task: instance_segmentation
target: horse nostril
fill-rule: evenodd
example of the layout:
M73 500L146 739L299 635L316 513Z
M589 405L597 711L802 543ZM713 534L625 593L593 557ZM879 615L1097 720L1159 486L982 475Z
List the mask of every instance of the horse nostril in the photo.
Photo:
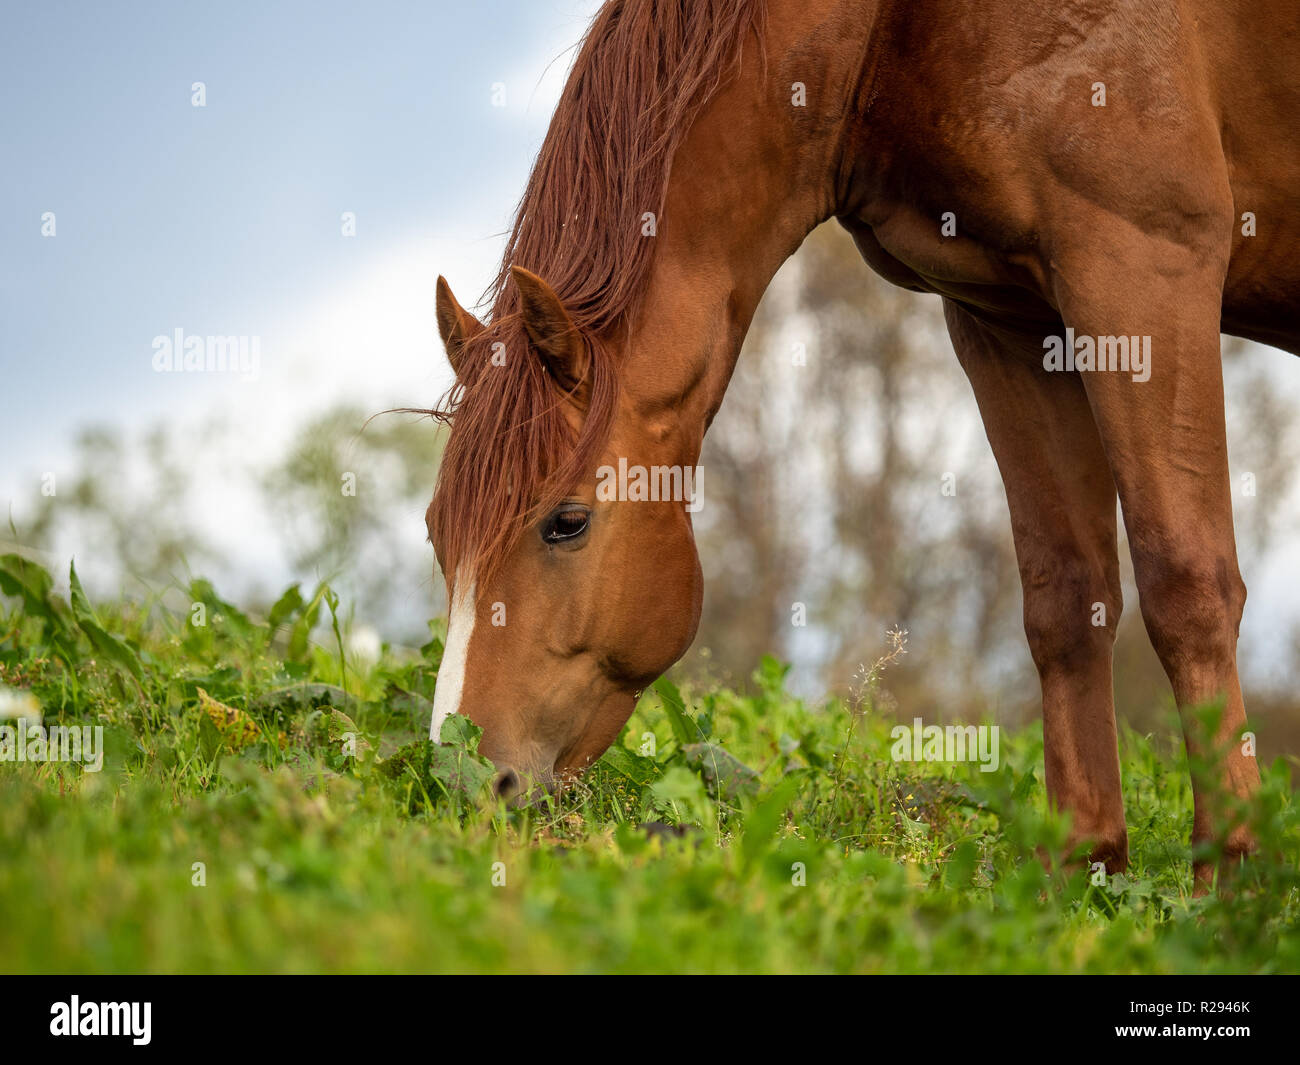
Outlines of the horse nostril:
M493 793L496 798L509 799L520 791L520 781L517 773L512 769L507 768L498 772L493 781Z

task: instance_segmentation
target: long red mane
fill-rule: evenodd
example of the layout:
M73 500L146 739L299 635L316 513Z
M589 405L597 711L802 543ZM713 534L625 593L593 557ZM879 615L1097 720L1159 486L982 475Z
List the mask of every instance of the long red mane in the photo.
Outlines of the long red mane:
M614 358L597 337L615 335L632 320L653 253L654 238L642 235L644 213L653 211L659 231L667 222L662 213L672 158L696 114L737 67L747 32L762 38L764 0L614 0L603 7L586 34L522 198L498 274L481 301L491 307L487 327L465 346L458 381L431 414L452 426L427 520L431 538L441 545L446 573L474 572L484 581L500 566L521 531L564 498L604 445L617 401L618 377ZM552 285L577 327L589 351L590 405L580 433L564 417L560 392L528 345L509 268L514 264L533 271ZM505 350L505 365L493 364L493 352Z

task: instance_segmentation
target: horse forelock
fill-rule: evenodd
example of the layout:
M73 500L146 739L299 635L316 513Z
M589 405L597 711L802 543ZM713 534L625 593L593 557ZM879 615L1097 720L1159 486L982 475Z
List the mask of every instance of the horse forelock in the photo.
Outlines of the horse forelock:
M577 431L566 412L566 398L527 347L527 339L516 313L492 324L466 346L461 363L461 378L435 416L449 421L452 427L442 456L437 485L428 514L429 537L441 547L444 572L485 585L501 565L516 539L528 525L561 501L595 459L606 439L619 394L615 367L604 346L587 338L590 403ZM504 364L491 361L497 352L505 352Z
M614 0L602 8L584 38L519 205L500 269L481 302L491 307L487 328L468 341L461 355L459 379L432 414L451 426L428 519L430 534L441 547L446 572L474 574L480 587L496 572L523 529L561 500L604 446L618 398L618 371L608 338L626 330L637 312L663 216L671 160L694 117L738 66L747 33L762 41L765 0ZM560 298L588 349L588 405L579 430L566 416L565 400L528 344L509 270L515 264L542 276Z

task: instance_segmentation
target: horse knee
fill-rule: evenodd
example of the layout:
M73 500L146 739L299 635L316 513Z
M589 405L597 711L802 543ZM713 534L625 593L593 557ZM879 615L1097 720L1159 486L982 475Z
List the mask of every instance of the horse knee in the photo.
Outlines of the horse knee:
M1143 617L1154 648L1168 671L1174 672L1193 666L1230 667L1235 660L1235 650L1247 591L1234 557L1221 556L1207 559L1183 558L1150 560L1139 568L1138 585Z
M1090 559L1075 554L1030 561L1020 567L1024 599L1024 625L1032 657L1041 675L1052 672L1074 670L1109 655L1122 609L1122 597L1117 573L1112 573Z

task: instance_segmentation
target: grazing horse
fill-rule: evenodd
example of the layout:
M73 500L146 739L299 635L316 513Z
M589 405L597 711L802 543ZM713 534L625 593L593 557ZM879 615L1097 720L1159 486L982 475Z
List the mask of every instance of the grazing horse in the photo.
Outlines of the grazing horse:
M838 218L873 269L902 287L938 295L1005 483L1023 591L1025 632L1041 679L1048 798L1071 816L1073 839L1114 872L1128 861L1110 665L1120 606L1116 500L1123 510L1146 627L1176 693L1189 750L1227 749L1216 773L1194 775L1193 840L1239 858L1253 843L1228 810L1259 785L1256 760L1237 740L1246 724L1234 649L1245 597L1234 541L1220 356L1220 330L1300 353L1300 20L1288 0L1085 0L1056 6L987 0L615 0L601 9L580 48L519 208L483 323L462 308L439 278L436 318L457 382L436 414L452 426L426 524L448 586L450 618L431 731L459 712L484 728L480 749L498 765L497 792L509 795L583 770L615 740L642 689L685 653L698 624L703 589L688 503L671 493L606 492L610 469L693 470L757 305L775 272L819 222ZM1222 701L1217 735L1202 735L1197 705Z

